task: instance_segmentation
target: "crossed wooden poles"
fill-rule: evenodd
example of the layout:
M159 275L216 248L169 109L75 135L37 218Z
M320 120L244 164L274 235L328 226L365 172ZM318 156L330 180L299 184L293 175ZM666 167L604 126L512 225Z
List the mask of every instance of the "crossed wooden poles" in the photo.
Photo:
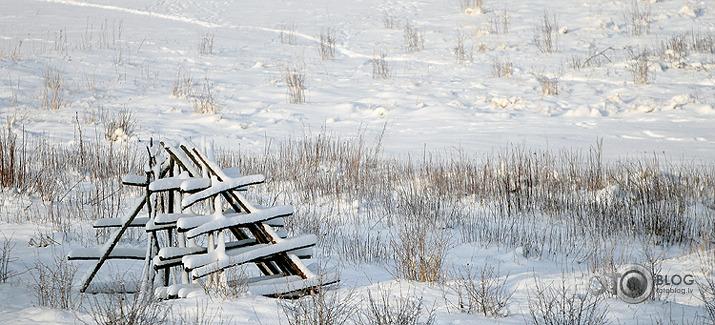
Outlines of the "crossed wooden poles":
M225 283L224 271L228 268L253 262L263 275L244 280L251 292L268 296L297 296L316 288L339 281L335 275L315 275L301 260L311 257L316 238L313 234L288 237L284 228L284 218L293 215L293 206L264 207L252 204L241 193L248 186L264 182L264 175L242 175L234 168L222 169L214 162L212 149L201 153L193 144L162 142L148 145L149 159L144 176L130 175L123 178L123 184L145 188L145 195L135 201L128 214L120 218L97 219L93 227L115 229L102 247L75 249L68 254L69 260L96 260L82 279L81 292L113 289L90 286L105 261L112 259L128 259L145 260L139 290L143 295L153 291L155 297L163 299L185 297L195 291L204 290L199 280L206 277L205 284ZM143 227L148 235L146 249L117 247L121 238L129 227ZM166 235L159 240L163 231Z

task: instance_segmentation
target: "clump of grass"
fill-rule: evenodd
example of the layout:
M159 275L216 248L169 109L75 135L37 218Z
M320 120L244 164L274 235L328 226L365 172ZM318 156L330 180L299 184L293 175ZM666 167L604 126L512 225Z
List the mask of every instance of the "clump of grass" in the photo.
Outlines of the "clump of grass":
M455 41L455 45L453 49L453 52L458 63L463 64L469 62L473 62L473 48L470 44L466 44L466 36L458 30L457 35Z
M536 77L540 85L542 95L548 95L553 96L559 94L559 78L555 77L551 78L547 76L541 75Z
M636 84L647 84L653 81L654 76L652 71L649 66L650 57L650 53L647 48L640 52L631 53L631 57L628 66L631 73L633 82Z
M405 46L407 53L418 52L424 48L424 41L421 33L416 30L414 26L407 20L403 31L404 35Z
M35 296L38 306L45 307L68 310L74 310L79 306L80 298L78 293L72 290L73 279L80 266L71 264L64 256L55 255L49 265L37 259L33 268L29 270L33 282L30 286L30 292Z
M170 307L159 302L150 295L134 294L128 294L121 291L110 294L97 295L93 296L89 309L93 324L102 325L140 325L161 324L168 320L171 311Z
M484 0L460 0L460 7L462 12L469 14L480 14L485 12L485 5Z
M233 324L230 318L226 319L224 317L222 308L211 311L210 304L207 302L199 302L198 299L194 308L182 308L176 311L172 311L167 320L167 323L178 325L214 325Z
M650 34L650 25L652 20L651 13L651 7L650 3L637 0L633 0L627 4L627 5L623 12L623 15L631 35L636 36Z
M501 59L494 57L492 60L492 76L499 78L508 77L513 76L514 69L513 64L508 57Z
M690 35L689 48L694 51L704 53L715 53L715 35L711 32L705 33L698 31L699 32L692 31Z
M277 302L287 317L289 325L330 325L334 324L339 325L347 323L353 315L356 309L355 298L352 292L346 294L342 294L337 290L329 290L325 288L321 288L313 291L309 295L293 300L281 299Z
M449 245L447 240L445 234L435 231L428 226L415 223L408 223L403 226L399 234L399 239L393 240L391 244L395 254L395 268L393 276L396 278L424 282L444 282L446 257Z
M173 96L180 98L190 98L192 95L192 91L194 86L194 82L192 78L190 70L185 69L183 66L180 66L173 84L172 92Z
M498 10L490 14L488 18L489 28L490 33L497 34L508 34L510 30L510 20L511 16L508 10Z
M214 33L210 32L205 32L200 35L198 43L198 51L199 55L213 55L214 37L215 37Z
M29 158L26 150L24 136L22 142L18 143L18 138L9 126L0 130L0 185L4 189L11 189L21 191L30 186L31 180L29 168Z
M371 60L372 70L372 75L373 79L389 79L391 75L390 65L386 59L387 53L382 50L379 54L375 54Z
M541 24L536 27L534 35L534 42L541 53L550 54L555 53L559 51L559 25L555 15L550 15L545 11Z
M569 67L576 71L578 71L584 67L601 67L605 61L612 62L607 53L609 51L613 51L612 46L602 50L596 47L591 47L588 56L584 59L574 54L569 62Z
M395 18L393 13L389 11L383 11L382 22L384 27L388 29L392 29L395 28Z
M12 251L16 245L12 241L12 237L9 238L4 235L4 233L0 232L3 236L3 240L0 246L0 283L6 283L8 279L15 275L14 274L9 267L12 260Z
M330 28L326 28L328 29L321 30L320 39L320 45L319 52L322 60L330 60L334 59L335 55L335 32Z
M68 95L68 91L65 86L64 76L64 72L49 65L44 72L44 77L42 99L41 107L50 110L57 110L65 106L69 103Z
M198 96L194 97L194 112L200 114L214 114L220 112L220 107L214 95L213 85L207 76L203 78L203 83L201 92Z
M125 108L108 118L105 122L105 138L110 141L125 141L134 136L136 131L136 119L131 111L130 111Z
M534 289L529 298L529 313L531 317L531 324L542 325L592 325L607 324L608 320L606 316L607 310L602 304L602 297L588 294L578 294L571 292L564 282L554 288L553 286L545 287L537 280Z
M357 314L356 323L362 325L429 325L434 324L435 320L434 309L428 310L425 308L422 297L416 298L412 295L401 296L393 298L390 295L389 291L383 291L377 297L369 290L367 298L363 301L362 305L366 307Z
M514 292L507 290L506 282L508 275L501 280L497 270L485 263L483 267L479 268L475 273L470 269L466 267L455 274L455 281L450 287L457 295L457 302L456 306L460 311L471 314L474 313L480 313L486 316L506 316L506 307Z
M21 59L22 55L22 46L23 40L18 37L16 37L7 42L0 43L0 59L4 60L6 59L17 60Z
M690 33L677 33L660 42L654 51L663 60L673 63L675 67L682 68L687 66L686 58L690 52L705 53L715 53L715 37L711 34L704 34L700 32L691 31Z
M676 34L664 41L661 41L657 50L657 53L659 53L661 58L664 60L675 63L679 63L683 60L687 53L688 49L687 39L687 34Z
M698 290L700 297L704 304L706 315L701 316L706 320L711 323L715 322L715 278L712 277L712 275L706 272L703 278L703 280L698 282Z
M295 30L295 24L291 22L292 23L281 25L280 38L281 44L295 45L297 43L296 39Z
M201 283L205 293L210 296L216 296L223 299L241 298L248 292L248 278L243 267L236 269L227 269L214 281L208 281Z
M287 92L288 98L290 103L299 104L305 103L305 87L306 75L304 69L300 66L288 66L285 70L283 76L284 81L287 86Z

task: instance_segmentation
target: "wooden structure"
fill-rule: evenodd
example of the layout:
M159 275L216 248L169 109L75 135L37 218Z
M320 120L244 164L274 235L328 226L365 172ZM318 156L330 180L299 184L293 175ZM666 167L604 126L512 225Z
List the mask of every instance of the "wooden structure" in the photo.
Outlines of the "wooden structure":
M247 263L254 263L262 275L245 280L250 292L270 296L297 296L311 289L338 282L335 276L315 275L301 260L311 257L316 240L314 234L289 237L283 228L285 218L293 214L293 206L264 207L250 203L241 192L251 185L262 183L266 178L262 175L241 175L235 168L221 169L215 162L210 147L204 153L188 143L172 143L164 141L149 145L149 161L144 176L129 175L123 178L123 184L144 188L145 195L136 200L126 216L119 218L99 219L94 222L94 227L114 229L108 240L102 247L72 250L67 257L71 260L92 260L96 261L82 279L81 292L97 290L90 285L103 264L110 259L132 259L145 260L139 290L143 293L153 292L156 297L164 299L182 297L203 289L202 285L228 285L223 273L226 269ZM148 235L146 249L126 248L118 247L121 238L129 227L143 227Z

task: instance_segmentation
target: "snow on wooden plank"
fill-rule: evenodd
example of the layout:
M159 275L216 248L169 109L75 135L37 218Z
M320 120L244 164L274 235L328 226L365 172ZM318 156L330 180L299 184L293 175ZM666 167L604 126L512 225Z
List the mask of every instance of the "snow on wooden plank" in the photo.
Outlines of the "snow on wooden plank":
M186 270L190 270L213 263L218 261L227 259L225 252L218 250L212 250L214 251L204 254L192 255L183 257L182 262ZM268 244L258 244L253 246L240 248L236 251L248 251L259 248L264 246L268 246Z
M196 214L192 213L159 213L154 217L154 222L157 224L169 224L176 223L179 219L184 218L189 218L197 216Z
M213 256L208 256L217 251L205 255L193 256L187 256L182 259L187 269L192 269L192 277L196 279L227 268L233 266L260 259L268 256L290 251L312 246L316 244L316 235L309 234L289 238L276 244L260 244L253 246L226 252L223 255L218 253ZM204 266L197 267L195 266L202 264Z
M230 214L225 216L220 216L212 220L206 222L190 230L188 230L186 234L189 239L212 231L215 231L237 226L242 226L254 223L261 222L275 218L287 216L293 213L293 206L277 206L251 213Z
M148 232L153 232L162 230L166 230L173 229L176 227L175 223L156 224L153 220L150 220L145 226L145 231Z
M165 247L160 250L159 254L153 258L154 269L159 269L178 266L183 264L182 260L183 256L195 255L200 254L204 254L208 251L206 247L179 248L175 247ZM238 249L247 246L255 245L256 241L253 239L245 239L226 243L226 250L228 251Z
M133 186L142 186L142 187L147 185L147 178L146 176L138 175L126 175L122 178L122 182L124 185Z
M153 268L156 270L168 268L182 265L182 261L180 257L171 259L162 260L155 256L152 260Z
M157 255L160 260L164 260L183 257L183 256L197 254L201 254L206 252L208 248L201 246L194 247L188 247L184 248L176 247L165 247L160 249ZM232 241L226 243L226 250L229 250L241 247L252 245L256 243L255 239L243 239L245 240Z
M285 225L285 218L283 217L279 217L277 218L271 219L263 221L264 224L274 227L284 227Z
M324 286L336 283L340 280L337 275L333 274L320 277L312 277L305 279L294 275L261 281L249 284L248 287L249 292L256 294L267 296L278 296L289 295L292 293L296 293L307 290L312 288Z
M163 178L152 181L149 185L149 190L153 192L159 192L173 190L179 190L182 183L188 180L184 175L180 176Z
M197 202L221 193L227 191L242 187L261 183L265 181L265 176L260 174L255 175L245 176L237 178L230 178L219 181L212 180L212 183L210 187L206 189L190 195L186 196L182 200L182 207L187 208Z
M221 216L217 216L220 212L216 214L202 215L198 215L191 217L186 217L178 219L176 223L177 231L184 232L199 226L205 223L220 217Z
M187 193L191 193L207 189L211 186L211 178L194 178L192 179L186 180L181 184L179 189L183 192Z
M203 292L204 290L201 284L195 283L189 284L176 284L166 287L159 287L155 289L154 293L154 297L158 299L165 299L186 298L191 294L195 292Z
M185 285L180 288L176 290L178 298L187 298L195 296L201 296L206 294L204 288L200 285L193 284L191 285ZM173 291L169 291L171 297Z
M261 276L251 277L247 279L242 279L230 280L228 281L229 285L234 284L238 285L241 284L248 284L255 283L263 281L267 281L273 279L285 277L285 275L283 274L276 274L272 275L265 275Z
M103 219L98 219L93 222L93 228L105 228L122 227L124 223L123 218L101 218ZM149 221L149 217L136 217L127 227L144 227L147 223Z
M306 247L308 248L304 248L292 251L290 253L297 256L298 258L303 259L307 259L312 257L313 251L313 247Z
M144 260L146 256L146 249L124 248L114 248L106 259L131 259ZM102 248L96 247L98 248L77 248L70 251L68 255L68 260L99 260L103 254Z
M205 253L207 249L201 246L194 247L187 247L183 248L179 247L165 247L161 248L156 256L158 258L161 260L166 260L193 254Z

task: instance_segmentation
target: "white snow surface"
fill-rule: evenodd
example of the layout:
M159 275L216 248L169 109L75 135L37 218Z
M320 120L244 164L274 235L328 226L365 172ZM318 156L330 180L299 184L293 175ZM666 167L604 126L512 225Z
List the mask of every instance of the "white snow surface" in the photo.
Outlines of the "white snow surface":
M715 33L715 1L665 0L652 1L651 34L631 36L623 13L630 0L571 1L567 0L503 1L487 0L484 12L463 13L457 0L424 1L366 0L357 1L125 0L34 0L20 1L0 0L0 120L52 145L75 143L80 129L85 136L104 142L104 119L122 110L130 110L137 122L135 134L121 133L120 141L147 142L151 138L209 139L219 148L261 151L270 140L285 140L324 130L342 137L356 137L360 131L372 139L385 131L382 147L386 153L400 157L455 150L471 154L490 153L512 143L536 148L587 150L601 139L606 160L666 153L671 161L709 162L715 158L715 53L691 53L683 59L667 60L654 55L649 65L653 78L648 84L635 84L629 70L629 53L655 47L677 33ZM395 280L386 267L368 264L352 265L330 259L327 264L340 269L341 293L353 290L359 299L371 292L422 297L427 308L434 306L438 324L522 324L529 316L528 300L535 278L584 286L593 274L584 265L526 258L519 248L484 247L476 243L450 247L448 262L454 266L497 264L514 294L508 308L508 317L494 318L455 312L445 307L445 291L437 285ZM85 310L75 312L36 307L29 276L24 272L36 259L48 262L67 253L61 246L38 248L27 243L52 229L48 225L0 223L0 230L14 245L11 271L19 274L0 286L0 319L7 324L71 324L90 319ZM659 319L692 320L703 312L697 295L675 295L668 300L631 305L615 299L606 299L609 319L620 324L643 324ZM202 296L171 302L176 309L190 309L209 300L222 309L222 318L238 324L287 322L275 300L250 293L241 299L215 300ZM193 96L199 96L205 79L211 85L218 113L194 114L194 98L171 95L178 73L189 73L194 81ZM534 31L546 12L553 13L560 23L559 52L540 54L534 43ZM64 105L58 110L41 109L44 75L49 68L63 73ZM286 67L298 64L306 74L306 104L289 104L282 75ZM699 270L701 255L674 250L664 253L663 269L674 274ZM335 59L323 61L318 54L320 31L328 26L336 32ZM406 53L402 27L407 19L424 37L424 50ZM457 63L452 51L458 31L468 36L468 45L475 48L473 62ZM373 80L371 59L379 52L386 53L392 77ZM490 18L505 9L510 15L510 33L490 32ZM593 53L605 50L602 64L574 70L569 65L574 56L585 60ZM506 59L513 63L513 76L500 78L491 75L493 61ZM542 95L538 77L559 78L559 95ZM142 261L118 261L113 270L140 270ZM208 35L213 38L212 54L199 54L199 42ZM396 28L384 28L382 21L385 11L394 15ZM294 28L295 44L282 44L280 35ZM86 262L76 277L92 265Z
M527 5L512 1L486 1L486 14L464 14L457 1L306 1L285 3L281 1L78 1L55 1L0 2L3 14L0 33L4 53L11 52L18 40L22 42L18 60L2 59L1 114L33 134L42 134L56 142L72 142L78 122L90 135L99 114L128 108L139 121L134 139L185 137L213 139L218 147L262 149L266 140L299 136L325 128L343 136L355 136L355 130L362 128L369 135L378 135L386 125L385 151L401 154L457 148L469 152L485 152L512 143L544 148L585 148L603 138L605 157L613 158L664 152L674 159L711 159L715 137L712 126L714 106L712 55L692 55L678 63L650 61L654 79L650 84L635 84L628 68L627 52L654 46L677 33L699 32L712 33L715 17L712 1L689 1L701 9L696 16L680 13L685 1L672 0L653 2L650 35L630 36L623 13L628 1L530 1ZM198 96L205 77L209 78L219 114L194 114L192 99L172 97L172 88L180 70L191 74ZM23 107L40 105L43 72L48 66L65 73L67 106L58 111L38 112ZM549 55L539 53L534 43L534 30L547 10L556 15L565 34L559 34L560 52ZM306 104L288 104L282 73L287 65L303 65L306 76ZM475 50L473 63L457 64L452 51L457 31L467 36ZM331 26L337 36L334 60L322 61L318 55L320 30ZM424 50L413 53L405 52L402 28L408 18L424 38ZM372 79L371 58L380 50L386 53L392 76L385 80ZM488 18L503 9L510 13L510 32L505 34L490 33ZM585 61L592 52L607 50L601 67L568 68L573 56ZM538 76L559 77L559 96L542 96ZM492 77L492 61L506 58L514 64L513 77ZM212 55L199 55L198 43L204 34L214 35ZM280 32L293 25L296 45L281 44ZM386 29L382 23L383 12L393 13L398 28ZM13 93L19 108L13 108Z

